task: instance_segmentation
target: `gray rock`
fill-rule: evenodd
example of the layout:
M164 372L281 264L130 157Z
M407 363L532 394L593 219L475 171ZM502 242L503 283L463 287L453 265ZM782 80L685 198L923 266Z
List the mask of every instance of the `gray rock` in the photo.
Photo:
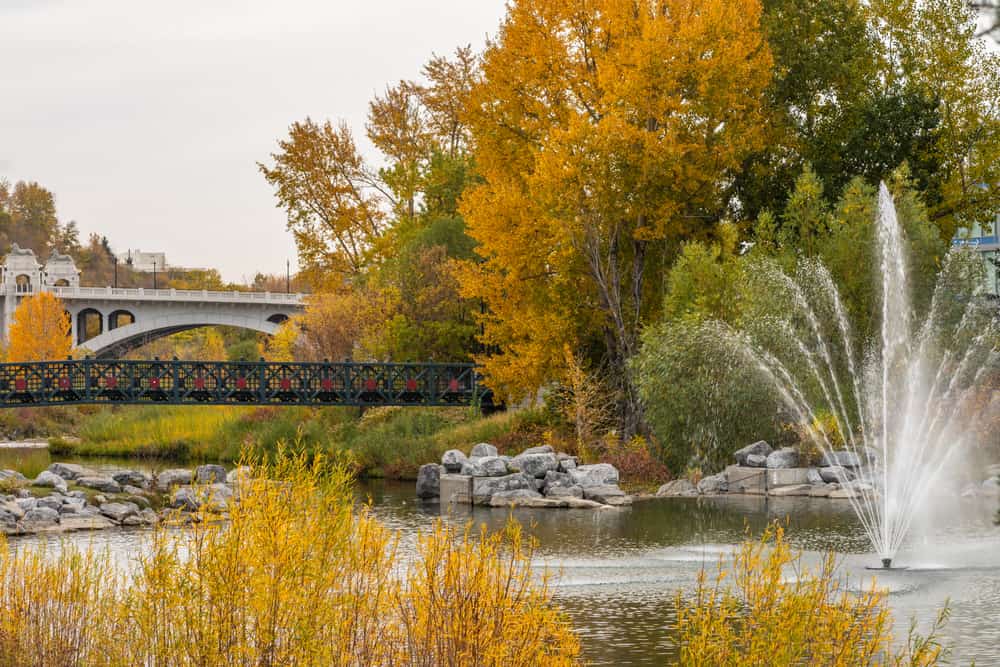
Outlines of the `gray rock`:
M183 511L196 511L200 508L201 504L197 496L192 488L187 486L183 486L176 489L171 498L170 503L170 508L179 509Z
M0 509L0 533L11 534L17 532L17 519L12 515Z
M690 497L699 495L696 487L687 479L682 479L673 480L662 485L656 492L656 497Z
M63 505L63 496L56 494L45 497L39 498L36 507L41 507L51 509L59 513Z
M38 503L38 499L33 497L29 497L27 498L19 498L15 501L16 505L20 507L22 511L27 512L36 508Z
M700 480L697 486L697 490L700 494L707 495L716 495L728 492L728 483L725 473L720 473L715 475L707 476Z
M238 467L228 472L225 481L230 484L240 484L250 479L252 471L249 466L238 466Z
M554 487L566 487L577 486L573 479L569 474L556 471L549 471L545 473L544 482L544 486L546 489L550 489Z
M141 509L136 504L129 502L113 502L109 503L105 503L100 506L100 513L118 523L121 523L125 518L137 515Z
M14 517L16 520L20 520L24 515L27 510L20 506L17 502L11 501L0 503L0 513L8 514Z
M501 491L496 493L491 496L487 504L493 507L520 506L534 506L531 501L541 500L544 497L536 491L528 489L512 489L514 490Z
M824 467L819 469L819 473L823 482L832 483L839 483L848 482L852 480L854 476L851 472L842 466L837 465Z
M820 467L824 467L841 466L845 468L857 468L861 466L860 458L854 452L845 450L838 450L822 454L820 462Z
M460 473L463 464L469 460L461 450L452 449L447 451L443 454L441 463L445 468L446 472L453 473Z
M136 496L141 496L146 493L146 489L130 485L123 485L123 493Z
M155 511L151 509L145 509L140 512L139 516L143 521L144 525L155 525L158 521L158 517Z
M476 444L472 449L469 456L475 458L480 457L494 457L498 456L498 451L496 447L491 444L485 442Z
M738 465L747 466L751 465L747 461L747 457L751 455L760 455L766 457L773 452L771 447L767 442L762 440L737 450L734 454ZM754 468L759 466L750 466Z
M558 460L554 453L548 452L539 452L537 453L526 453L519 455L513 459L512 464L514 468L532 477L539 478L544 478L547 471L556 471L558 468Z
M583 488L577 485L572 485L570 486L554 486L546 487L544 491L544 496L552 498L563 498L568 497L583 498Z
M121 525L128 527L136 527L146 525L145 520L141 516L137 515L130 515L121 521Z
M201 501L203 506L215 512L224 512L228 511L230 503L234 495L233 489L224 483L216 483L200 490Z
M200 484L223 483L227 481L227 471L223 466L215 464L199 465L195 470L195 480Z
M145 496L141 495L128 495L125 501L135 504L141 508L147 508L151 507L151 503Z
M111 478L96 476L87 476L85 477L80 477L75 480L78 485L107 493L121 493L121 486Z
M430 463L422 465L419 469L416 484L416 494L418 498L427 499L438 497L440 492L440 481L441 467L437 464Z
M192 480L192 474L190 470L184 469L171 469L159 472L156 476L156 489L162 492L168 492L172 487L190 484Z
M525 449L519 456L531 454L547 454L554 453L554 449L549 445L542 445Z
M745 460L745 467L764 468L766 467L767 459L767 455L757 454L749 454Z
M93 502L98 506L109 501L103 494L98 494L93 497Z
M577 484L585 488L606 485L617 485L620 479L618 470L610 464L604 463L584 465L568 471L575 484Z
M622 498L627 495L616 485L600 485L598 486L583 487L584 499L592 500L606 504L610 504L610 499L615 498Z
M558 469L561 472L567 472L578 467L578 458L576 457L564 455L558 455L559 462Z
M498 456L484 456L477 459L477 464L483 469L485 476L503 476L509 474L507 462L502 458Z
M768 489L767 494L770 496L810 496L814 485L808 484L798 484L796 485L786 485Z
M40 473L32 483L35 486L55 488L56 489L63 493L67 492L66 480L59 476L47 470Z
M120 485L124 487L129 486L137 487L143 489L148 489L152 481L149 475L138 471L130 470L126 470L113 473L110 477Z
M820 471L814 468L810 468L807 472L807 483L815 485L823 484L824 481L821 475Z
M461 475L465 475L473 477L480 477L487 476L485 470L477 461L468 460L462 464L460 472Z
M39 507L26 512L20 523L23 530L28 531L32 531L57 525L60 523L60 517L58 512L49 508Z
M4 470L0 470L0 481L11 479L13 479L17 481L26 483L28 480L24 475L17 471L13 470L6 469Z
M799 458L797 451L791 447L784 447L773 452L767 456L766 465L767 469L773 469L794 468L798 466Z
M59 509L60 514L64 515L69 514L78 514L82 512L85 506L85 502L81 500L73 498L67 498Z
M500 477L485 477L473 478L473 503L479 505L489 505L489 500L495 493L525 489L526 490L536 491L534 484L534 479L522 473L516 473Z
M543 491L545 484L545 480L541 478L533 478L533 483L535 490L541 493Z
M79 464L61 463L56 462L50 465L48 469L49 471L66 480L70 481L75 480L80 477L95 476L94 472Z

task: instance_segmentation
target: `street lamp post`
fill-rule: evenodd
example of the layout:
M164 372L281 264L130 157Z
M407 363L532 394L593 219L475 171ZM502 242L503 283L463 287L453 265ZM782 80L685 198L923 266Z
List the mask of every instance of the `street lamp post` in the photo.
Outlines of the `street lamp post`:
M154 291L157 287L157 283L156 262L157 261L153 260L153 287Z

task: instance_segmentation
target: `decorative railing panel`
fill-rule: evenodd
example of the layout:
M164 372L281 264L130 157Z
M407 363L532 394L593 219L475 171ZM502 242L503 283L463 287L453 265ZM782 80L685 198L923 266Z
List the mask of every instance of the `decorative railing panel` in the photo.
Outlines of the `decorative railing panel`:
M396 363L205 362L170 360L119 360L83 359L75 360L0 364L0 407L58 405L92 403L129 404L217 404L374 406L379 405L414 406L493 405L493 393L482 385L474 364Z

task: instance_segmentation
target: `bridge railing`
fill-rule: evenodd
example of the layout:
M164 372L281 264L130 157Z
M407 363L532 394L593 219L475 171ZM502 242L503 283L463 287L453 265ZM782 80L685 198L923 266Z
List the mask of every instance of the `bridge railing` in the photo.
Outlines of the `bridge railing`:
M90 287L55 286L35 286L40 290L49 291L61 298L66 299L82 298L173 301L266 303L281 305L297 305L302 303L307 295L298 293L202 290L154 289L138 288Z
M493 395L481 382L475 365L458 363L268 362L219 362L211 361L82 359L74 360L0 364L0 407L93 403L128 404L161 403L177 404L338 405L363 406L389 405L418 406L476 405L493 406Z

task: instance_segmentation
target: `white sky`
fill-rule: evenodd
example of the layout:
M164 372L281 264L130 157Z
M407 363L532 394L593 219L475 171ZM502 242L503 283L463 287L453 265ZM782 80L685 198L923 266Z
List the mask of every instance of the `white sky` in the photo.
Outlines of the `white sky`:
M285 219L255 163L266 160L291 122L305 118L347 120L364 148L370 151L362 129L369 99L400 78L415 78L432 53L449 53L458 45L482 46L488 33L494 35L504 10L504 0L191 0L0 0L0 179L37 181L55 193L61 220L77 220L83 240L91 231L106 235L117 251L133 248L166 252L170 264L217 267L227 280L241 280L257 271L283 274L287 258L295 262L294 244L284 225Z

